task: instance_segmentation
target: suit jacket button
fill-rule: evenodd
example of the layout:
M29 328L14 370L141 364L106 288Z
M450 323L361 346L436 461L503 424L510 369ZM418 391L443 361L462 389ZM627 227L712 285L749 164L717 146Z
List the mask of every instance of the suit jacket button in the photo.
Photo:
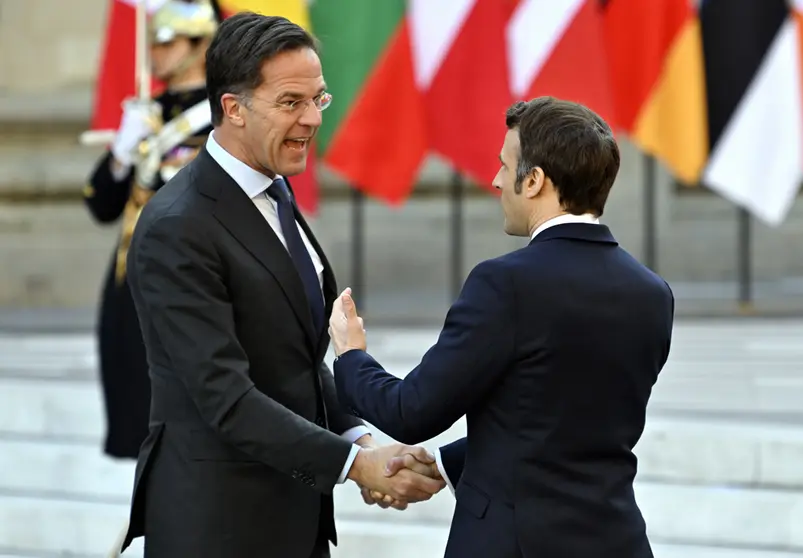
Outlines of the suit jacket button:
M315 422L318 426L323 427L325 426L325 422L322 417L317 417L319 418L316 418Z

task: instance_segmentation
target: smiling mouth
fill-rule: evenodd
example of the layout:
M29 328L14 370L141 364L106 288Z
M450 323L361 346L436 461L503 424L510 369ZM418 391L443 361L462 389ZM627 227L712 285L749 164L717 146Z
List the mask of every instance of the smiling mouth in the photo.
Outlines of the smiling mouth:
M309 142L309 138L295 138L293 139L288 139L284 141L284 145L293 150L301 151L305 149Z

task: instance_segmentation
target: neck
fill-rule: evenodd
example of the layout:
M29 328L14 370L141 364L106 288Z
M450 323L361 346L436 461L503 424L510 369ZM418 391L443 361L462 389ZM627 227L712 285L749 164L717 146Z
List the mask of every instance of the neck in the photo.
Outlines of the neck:
M560 216L568 214L568 212L561 210L557 210L539 215L534 215L531 217L529 229L529 236L531 237L540 226L550 220Z

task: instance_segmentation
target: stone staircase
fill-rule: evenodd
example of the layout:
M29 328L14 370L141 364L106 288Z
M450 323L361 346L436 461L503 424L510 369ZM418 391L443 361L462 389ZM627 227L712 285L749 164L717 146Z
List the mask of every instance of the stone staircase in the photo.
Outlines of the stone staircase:
M677 324L671 359L655 391L647 427L637 450L640 462L637 492L657 558L803 558L803 391L801 322L700 322ZM125 520L134 464L106 459L99 450L104 425L96 377L93 339L87 334L29 334L0 336L0 497L0 558L100 558L106 555ZM341 542L333 556L341 558L437 558L442 554L455 501L448 490L403 512L364 506L353 483L336 489L336 505ZM411 369L438 333L433 330L371 330L371 350L388 369L400 375ZM465 433L462 419L446 433L424 445L431 447ZM123 556L141 556L141 540Z

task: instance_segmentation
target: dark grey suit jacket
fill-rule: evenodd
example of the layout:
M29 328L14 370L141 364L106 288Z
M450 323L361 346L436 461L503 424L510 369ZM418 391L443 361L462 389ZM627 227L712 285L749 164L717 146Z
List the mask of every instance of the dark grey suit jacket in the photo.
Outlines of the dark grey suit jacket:
M134 537L145 535L146 556L150 558L257 556L265 558L308 558L319 532L336 543L331 494L351 449L351 443L338 435L364 423L343 411L337 401L333 378L323 361L329 337L315 334L303 286L286 249L246 194L205 150L156 194L141 213L128 258L129 280L146 344L152 387L150 432L139 453L126 548ZM300 213L297 218L317 250L325 266L324 289L327 317L337 291L331 267Z

